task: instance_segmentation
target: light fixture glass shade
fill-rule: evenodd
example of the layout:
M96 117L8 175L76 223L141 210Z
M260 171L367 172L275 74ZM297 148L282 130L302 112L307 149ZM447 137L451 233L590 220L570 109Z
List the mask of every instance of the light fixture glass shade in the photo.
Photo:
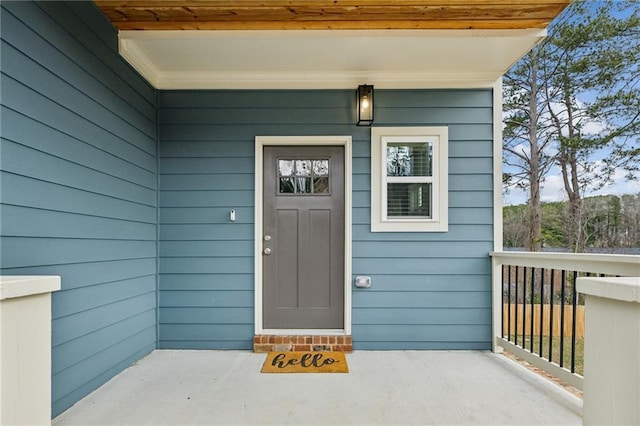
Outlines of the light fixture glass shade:
M357 126L371 126L373 122L374 94L374 87L371 85L360 85L357 90Z

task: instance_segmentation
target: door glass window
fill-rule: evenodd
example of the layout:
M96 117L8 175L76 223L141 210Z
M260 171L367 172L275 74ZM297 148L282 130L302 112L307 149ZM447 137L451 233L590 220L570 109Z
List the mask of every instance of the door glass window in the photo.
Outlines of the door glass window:
M280 194L289 194L308 195L329 194L329 159L278 159L278 174L279 184L278 186Z

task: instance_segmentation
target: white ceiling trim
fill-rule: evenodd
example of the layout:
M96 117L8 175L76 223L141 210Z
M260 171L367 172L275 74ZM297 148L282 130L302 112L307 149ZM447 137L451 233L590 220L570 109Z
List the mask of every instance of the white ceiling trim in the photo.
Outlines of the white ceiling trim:
M365 82L386 89L491 87L504 72L534 45L544 38L546 30L455 30L321 31L119 31L119 53L157 89L335 89L353 88Z

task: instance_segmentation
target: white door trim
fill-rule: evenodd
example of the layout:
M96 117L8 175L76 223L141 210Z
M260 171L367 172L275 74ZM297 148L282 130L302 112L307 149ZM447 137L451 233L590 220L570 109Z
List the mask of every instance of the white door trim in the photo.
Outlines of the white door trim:
M351 322L352 300L351 296L352 218L352 136L255 136L255 207L254 220L255 224L254 245L254 279L255 306L254 310L255 334L268 334L293 335L308 334L313 335L340 334L351 335ZM263 299L262 283L263 279L262 245L263 227L263 150L264 146L285 146L288 145L327 146L343 146L345 166L344 171L345 194L344 205L345 230L344 265L344 329L331 330L267 329L263 329L263 311L262 307Z

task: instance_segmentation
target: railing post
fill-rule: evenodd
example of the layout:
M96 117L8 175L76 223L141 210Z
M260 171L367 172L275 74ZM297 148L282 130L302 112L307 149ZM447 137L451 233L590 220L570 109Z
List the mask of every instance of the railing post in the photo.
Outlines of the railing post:
M607 278L581 277L577 279L577 291L586 295L585 311L586 315L585 331L584 386L583 424L640 424L640 361L640 283L640 277Z
M502 336L502 322L503 288L502 265L496 258L491 258L492 268L492 351L495 353L503 353L503 348L498 343L497 339Z

